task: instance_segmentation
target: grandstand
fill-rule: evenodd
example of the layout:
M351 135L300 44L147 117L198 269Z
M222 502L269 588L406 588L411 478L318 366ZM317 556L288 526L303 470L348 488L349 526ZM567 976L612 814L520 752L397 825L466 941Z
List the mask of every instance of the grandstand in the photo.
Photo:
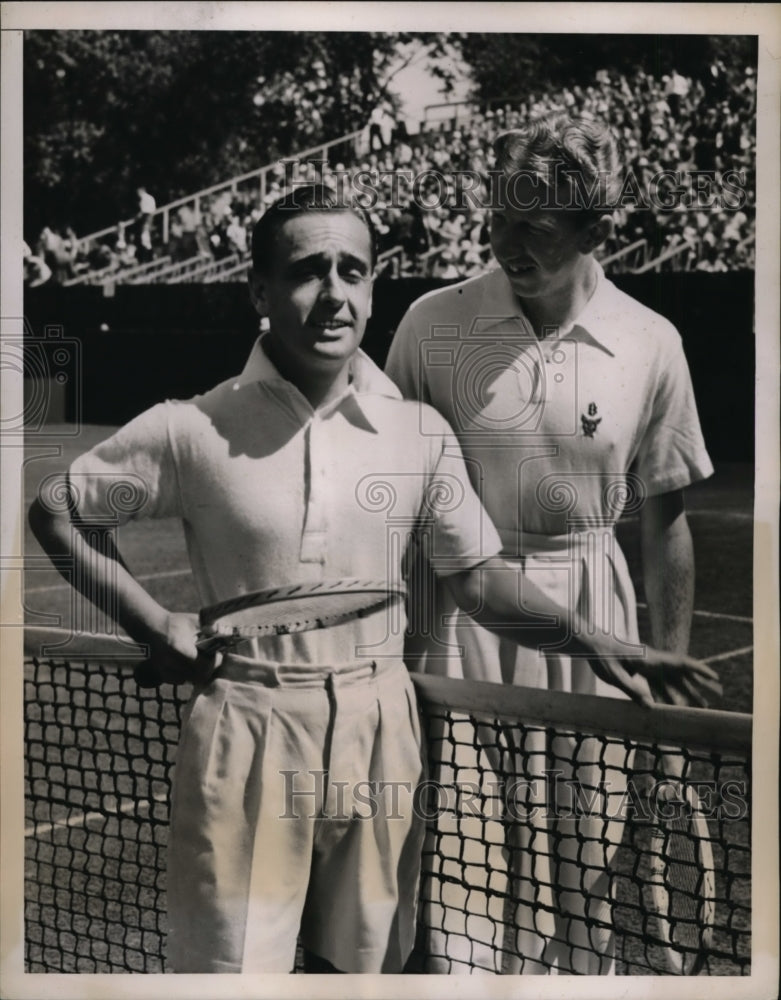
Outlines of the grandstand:
M480 107L468 102L428 107L420 132L413 137L398 129L388 147L374 141L368 126L302 151L286 159L228 179L156 208L146 223L150 239L141 244L138 219L126 219L77 239L71 235L70 271L52 268L55 280L67 286L197 282L206 283L241 280L249 265L249 233L265 207L295 184L321 178L367 196L381 240L380 266L390 275L458 279L481 273L490 261L487 223L476 188L491 168L491 143L495 135L532 117L560 110L597 116L608 121L619 139L627 172L634 179L627 199L616 211L616 234L603 251L603 264L610 273L749 270L754 267L754 224L751 188L755 155L755 81L750 70L726 100L717 101L698 80L677 76L679 94L671 98L670 81L639 70L632 76L599 71L591 85L512 99L493 99ZM659 176L678 178L671 190L652 187ZM708 174L710 188L692 188L692 178ZM45 259L45 247L36 250Z

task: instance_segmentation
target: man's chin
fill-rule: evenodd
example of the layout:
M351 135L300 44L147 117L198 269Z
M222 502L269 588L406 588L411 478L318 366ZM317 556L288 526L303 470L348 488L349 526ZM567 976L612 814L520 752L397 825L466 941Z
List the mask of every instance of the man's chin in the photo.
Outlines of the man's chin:
M538 290L541 280L540 270L536 267L532 267L524 270L516 271L505 268L503 270L514 291L519 295L532 294Z
M337 370L342 366L348 363L357 350L359 346L339 340L340 341L319 341L313 344L306 353L313 364L326 370Z

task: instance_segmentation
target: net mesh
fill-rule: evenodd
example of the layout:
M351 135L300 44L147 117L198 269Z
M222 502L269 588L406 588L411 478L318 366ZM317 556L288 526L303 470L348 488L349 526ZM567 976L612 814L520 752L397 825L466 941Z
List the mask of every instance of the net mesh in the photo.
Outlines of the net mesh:
M424 973L543 972L554 966L592 973L604 971L613 929L618 974L685 972L734 976L750 972L750 840L748 748L704 749L654 741L604 734L570 719L553 727L512 714L503 689L491 710L469 711L473 686L451 681L444 700L424 680L418 684L429 766L417 803L426 817L418 940L407 971ZM165 859L169 794L186 688L138 689L128 665L72 659L25 660L25 954L28 973L165 972ZM709 851L697 847L683 804L658 793L669 781L672 758L679 781L697 790ZM656 882L669 897L666 917L659 918ZM722 727L714 726L714 746Z
M25 930L27 969L31 972L163 971L163 945L165 933L165 864L170 785L180 721L181 697L171 686L152 693L135 689L131 671L110 664L31 660L25 666L25 769L26 773Z
M415 971L436 973L487 972L544 974L554 969L575 973L749 975L750 971L750 778L747 751L660 746L657 741L572 731L517 720L498 702L494 715L453 710L421 697L429 750L429 779L425 804L428 829L424 858Z

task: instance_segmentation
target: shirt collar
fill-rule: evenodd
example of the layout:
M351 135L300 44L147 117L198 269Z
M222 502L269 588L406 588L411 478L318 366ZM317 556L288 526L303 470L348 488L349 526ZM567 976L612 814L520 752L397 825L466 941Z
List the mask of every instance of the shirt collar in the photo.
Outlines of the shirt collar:
M346 416L368 426L369 430L377 430L368 417L365 397L379 395L402 400L401 391L362 350L358 349L349 363L351 378L349 385L343 394L318 411L323 417L342 407ZM281 383L294 391L296 387L281 375L262 346L263 334L255 342L243 370L234 383L237 387L257 382Z
M597 282L594 292L575 321L560 331L558 339L582 339L614 355L621 326L615 322L617 305L614 301L615 286L605 275L601 264L595 260ZM520 322L526 329L530 329L530 323L506 276L500 267L488 273L483 288L481 315L491 318L487 325L494 326L511 319Z
M614 357L622 330L616 316L618 308L614 294L616 290L614 285L605 275L604 270L599 262L595 261L597 283L593 294L570 327L561 332L561 336L573 338L580 335Z

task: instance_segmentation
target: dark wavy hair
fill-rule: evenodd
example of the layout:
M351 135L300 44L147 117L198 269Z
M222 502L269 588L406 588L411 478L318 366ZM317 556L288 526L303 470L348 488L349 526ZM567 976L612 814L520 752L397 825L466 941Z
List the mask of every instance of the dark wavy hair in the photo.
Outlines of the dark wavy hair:
M311 184L298 187L271 204L253 228L251 244L253 270L259 273L268 272L272 265L276 235L282 224L289 219L311 212L347 212L356 216L367 228L370 239L372 268L377 262L377 236L375 228L367 212L348 195L340 195L330 187L322 184Z
M548 117L531 120L526 126L501 133L494 142L497 172L506 181L518 174L526 174L544 185L550 196L550 207L558 206L576 210L589 217L598 216L615 208L618 202L622 183L621 169L616 141L608 127L593 118L573 117L565 113L557 113Z

